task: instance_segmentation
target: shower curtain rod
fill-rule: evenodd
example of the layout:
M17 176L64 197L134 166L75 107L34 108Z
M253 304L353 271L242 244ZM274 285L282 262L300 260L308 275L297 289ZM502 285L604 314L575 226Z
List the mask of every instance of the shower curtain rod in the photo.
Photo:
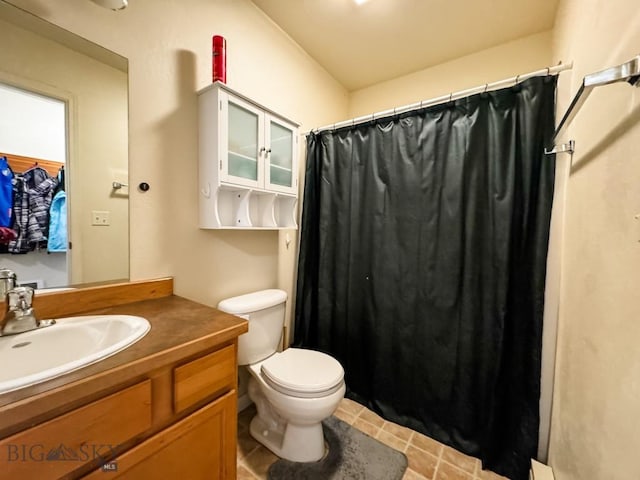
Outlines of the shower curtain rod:
M463 90L426 100L407 105L370 114L320 127L301 134L306 135L312 132L317 133L328 130L334 130L342 127L351 126L381 118L421 108L437 105L475 94L494 90L505 87L511 84L515 85L527 79L539 76L555 75L561 72L572 68L573 62L566 64L562 64L523 74L494 82Z

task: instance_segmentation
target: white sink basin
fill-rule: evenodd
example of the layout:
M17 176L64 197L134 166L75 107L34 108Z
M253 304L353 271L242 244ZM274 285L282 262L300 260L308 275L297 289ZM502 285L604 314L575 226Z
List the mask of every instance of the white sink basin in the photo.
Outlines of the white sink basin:
M96 362L127 348L145 335L150 329L149 321L141 317L125 315L98 315L94 316L82 316L57 319L54 325L11 336L0 337L0 393L6 392L45 381Z

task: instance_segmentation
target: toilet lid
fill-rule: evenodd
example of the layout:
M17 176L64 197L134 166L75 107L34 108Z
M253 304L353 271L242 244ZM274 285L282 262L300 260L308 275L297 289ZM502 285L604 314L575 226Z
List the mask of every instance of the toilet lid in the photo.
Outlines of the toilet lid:
M329 394L338 389L343 380L344 371L339 362L330 356L323 353L311 350L290 348L283 352L275 355L266 360L261 367L261 372L268 383L275 389L294 396L302 396L297 394L302 394L306 396L320 396L324 394Z

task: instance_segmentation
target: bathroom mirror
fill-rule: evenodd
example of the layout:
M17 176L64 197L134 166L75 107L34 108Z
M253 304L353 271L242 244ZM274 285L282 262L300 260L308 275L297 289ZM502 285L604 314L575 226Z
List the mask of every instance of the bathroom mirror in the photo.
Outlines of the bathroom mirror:
M55 135L48 122L34 128L36 121L26 121L4 141L0 132L0 153L27 157L26 163L15 168L30 168L41 158L40 167L49 160L64 168L69 247L65 251L49 252L46 246L24 254L0 253L0 267L9 268L17 273L19 283L28 283L37 288L73 286L128 280L129 275L128 162L128 63L126 59L91 42L5 2L0 0L0 90L6 103L0 107L6 131L7 125L16 127L28 109L5 98L14 92L19 96L62 102L64 114L62 132ZM31 148L47 143L53 134L64 146L57 158L50 158ZM121 188L113 188L113 182L123 184Z

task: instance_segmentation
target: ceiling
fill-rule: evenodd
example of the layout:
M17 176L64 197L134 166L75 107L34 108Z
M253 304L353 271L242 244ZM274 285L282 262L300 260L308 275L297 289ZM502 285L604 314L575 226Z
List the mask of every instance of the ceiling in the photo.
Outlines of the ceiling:
M355 90L413 72L522 37L552 29L559 0L367 0L359 6L355 0L251 0L349 91Z

